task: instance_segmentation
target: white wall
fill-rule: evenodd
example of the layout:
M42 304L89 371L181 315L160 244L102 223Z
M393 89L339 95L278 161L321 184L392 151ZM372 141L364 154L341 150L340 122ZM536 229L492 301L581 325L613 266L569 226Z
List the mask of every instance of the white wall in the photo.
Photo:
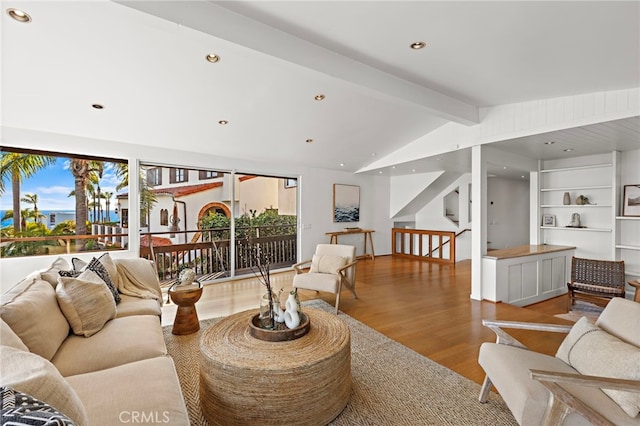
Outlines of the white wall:
M500 249L529 244L529 182L498 178L489 178L487 189L487 243L488 249Z
M113 141L94 140L76 136L54 134L30 130L2 127L2 146L100 156L114 158L128 159L131 173L135 176L138 161L161 164L227 171L236 170L241 173L278 175L298 178L300 200L299 221L302 226L299 230L299 259L310 259L317 243L329 242L325 232L341 230L348 226L356 226L375 230L374 241L376 254L390 254L390 237L392 222L389 218L389 183L387 177L359 174L330 170L309 168L289 163L285 157L281 164L246 161L177 150L153 149L144 146ZM359 185L361 199L360 222L353 224L333 223L333 183ZM49 255L23 258L0 258L0 291L5 291L34 269L47 267L53 260ZM138 250L139 230L132 227L131 247L129 251L113 253L115 257L137 257ZM130 223L139 223L136 209L130 208ZM64 255L69 259L73 256L90 259L93 253ZM130 197L137 200L137 190L131 186ZM357 239L352 242L361 251L361 241ZM342 242L350 243L346 237Z

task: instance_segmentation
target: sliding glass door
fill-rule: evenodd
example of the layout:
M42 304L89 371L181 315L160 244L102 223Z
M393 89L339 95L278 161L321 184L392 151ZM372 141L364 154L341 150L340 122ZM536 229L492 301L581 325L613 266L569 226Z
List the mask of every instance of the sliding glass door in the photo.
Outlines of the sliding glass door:
M140 204L141 214L141 256L155 260L160 280L164 282L174 281L183 268L193 268L202 283L254 273L252 254L257 246L269 259L273 269L288 267L296 262L297 224L297 179L211 170L203 170L148 164L141 164Z

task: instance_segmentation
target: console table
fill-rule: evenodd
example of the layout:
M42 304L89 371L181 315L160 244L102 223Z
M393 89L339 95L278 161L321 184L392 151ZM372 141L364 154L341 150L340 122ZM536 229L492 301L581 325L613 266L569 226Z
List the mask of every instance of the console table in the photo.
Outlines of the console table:
M348 230L333 232L328 232L324 234L330 236L330 244L338 244L338 236L342 235L359 234L363 234L364 236L363 254L357 257L358 259L365 258L363 259L370 258L374 260L375 253L372 238L372 234L376 230L358 229L352 229L354 230L346 229ZM367 242L369 243L370 253L367 252Z
M250 310L231 315L222 319L203 332L200 342L200 400L204 416L211 425L231 425L250 424L273 425L322 425L330 423L346 407L351 391L351 360L350 331L347 325L335 315L316 309L305 308L303 312L310 317L310 331L305 335L292 341L272 342L258 339L252 336L249 330L249 322L260 310Z

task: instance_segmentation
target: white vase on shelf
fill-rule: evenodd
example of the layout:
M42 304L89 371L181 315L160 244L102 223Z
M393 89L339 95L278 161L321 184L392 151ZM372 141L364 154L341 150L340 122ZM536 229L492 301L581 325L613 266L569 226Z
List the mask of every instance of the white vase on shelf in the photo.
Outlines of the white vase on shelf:
M565 192L563 198L563 205L570 205L571 203L570 193L569 192Z

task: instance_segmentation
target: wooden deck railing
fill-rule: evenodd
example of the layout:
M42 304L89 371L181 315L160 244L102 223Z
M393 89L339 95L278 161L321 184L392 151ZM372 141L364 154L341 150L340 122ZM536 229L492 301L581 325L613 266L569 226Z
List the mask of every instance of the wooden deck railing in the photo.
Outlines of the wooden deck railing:
M231 251L230 240L208 240L196 242L156 246L152 244L140 247L140 257L156 261L155 262L160 282L174 281L177 277L182 267L189 267L195 270L197 277L202 281L206 281L229 276L231 268ZM270 260L272 270L291 266L296 262L297 250L297 241L296 234L261 237L256 237L249 239L236 239L235 261L236 275L252 272L253 259L249 251L257 244ZM160 236L165 233L141 233L141 239L149 241L149 236ZM192 233L201 231L177 231L172 234L185 233Z
M456 255L456 250L455 246L456 236L456 232L399 228L392 228L392 255L422 260L439 263L447 263L451 264L455 263Z

